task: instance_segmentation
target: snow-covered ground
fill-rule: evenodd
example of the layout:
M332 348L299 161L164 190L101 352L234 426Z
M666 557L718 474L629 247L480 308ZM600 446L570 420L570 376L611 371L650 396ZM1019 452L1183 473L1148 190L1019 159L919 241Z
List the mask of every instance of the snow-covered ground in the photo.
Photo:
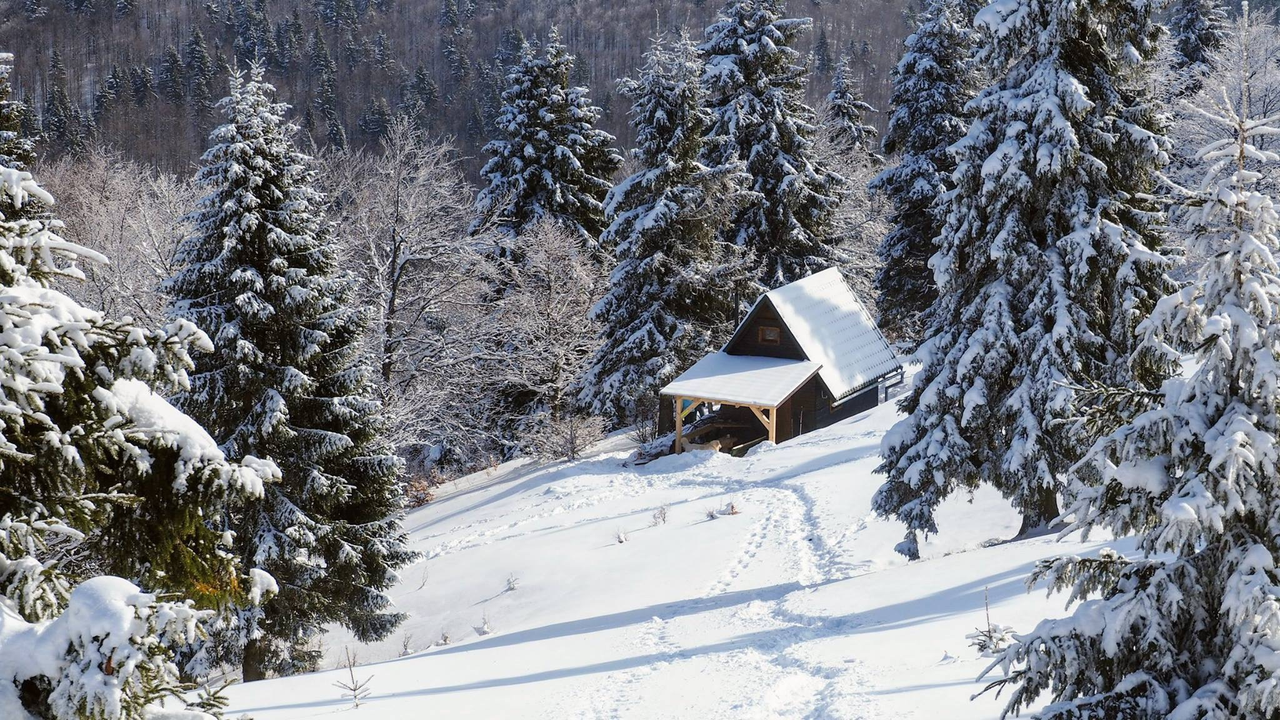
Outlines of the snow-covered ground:
M1026 590L1026 578L1037 558L1096 552L1104 543L1057 542L1053 537L1006 543L1019 524L1010 507L990 490L951 499L938 515L942 534L921 546L924 559L909 565L892 551L903 528L871 515L880 438L897 417L892 404L779 446L758 448L743 460L708 452L663 458L643 467L626 467L627 439L616 436L583 461L543 466L520 461L466 478L432 504L408 516L406 526L424 559L405 571L393 597L409 618L395 638L362 647L337 631L327 638L330 667L347 645L360 655L357 678L372 677L369 696L356 711L333 683L347 678L343 669L233 688L233 712L268 720L331 716L377 719L458 718L996 718L1003 703L988 695L969 701L984 685L974 681L986 662L964 637L985 623L985 598L992 622L1028 630L1039 618L1062 615L1064 598ZM708 513L731 503L740 513L709 520ZM655 512L666 507L666 523L655 522Z

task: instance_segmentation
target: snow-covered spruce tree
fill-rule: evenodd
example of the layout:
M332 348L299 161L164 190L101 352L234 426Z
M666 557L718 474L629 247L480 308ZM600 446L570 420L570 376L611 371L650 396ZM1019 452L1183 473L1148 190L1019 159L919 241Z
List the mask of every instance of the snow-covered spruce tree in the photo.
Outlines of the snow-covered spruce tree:
M876 512L905 522L909 531L899 550L910 557L918 556L918 533L937 533L933 509L952 491L986 482L1000 490L1024 516L1021 534L1046 525L1058 515L1057 496L1064 472L1080 457L1079 441L1054 425L1071 413L1075 386L1091 382L1152 387L1167 369L1159 363L1124 364L1133 347L1134 330L1168 288L1167 261L1158 253L1160 212L1147 197L1167 156L1159 118L1145 94L1145 77L1159 31L1148 4L1121 0L1091 0L1069 3L1014 0L989 5L976 16L985 41L981 61L995 70L995 82L971 102L975 120L957 147L956 185L936 253L930 262L940 291L917 355L924 366L900 406L908 414L884 438L880 471L889 477L873 499Z
M1211 54L1224 46L1228 34L1229 22L1226 9L1220 0L1176 0L1171 4L1168 24L1175 53L1174 69L1202 72L1208 68Z
M938 297L932 271L927 265L945 220L945 197L956 165L947 148L963 138L968 129L967 103L978 93L980 77L975 68L976 34L972 27L973 18L983 5L982 0L932 0L921 25L906 41L904 54L893 72L893 109L882 147L894 163L877 176L870 187L890 200L892 230L884 237L879 250L881 268L876 278L878 321L882 330L895 340L911 343L919 341L924 325L924 314Z
M810 19L783 18L783 0L729 0L715 23L706 28L699 50L705 62L703 82L713 121L703 153L703 163L714 168L740 160L751 177L750 187L761 199L744 206L728 229L728 238L757 257L759 281L767 287L777 287L838 263L830 221L846 181L815 161L812 140L816 132L814 111L802 102L807 73L793 44L812 23Z
M711 168L699 161L711 115L702 105L701 66L695 47L683 33L677 41L654 40L639 78L621 81L619 92L633 101L630 120L637 133L636 172L613 188L605 203L610 224L603 236L604 245L616 247L617 263L612 272L608 292L592 313L603 328L601 344L580 383L580 399L594 412L621 426L635 422L659 389L727 338L735 318L734 293L748 295L752 284L740 248L720 241L721 229L752 196L741 189L748 180L738 162Z
M245 456L242 464L230 464L209 435L160 396L186 386L191 350L208 350L209 339L187 321L177 320L160 330L149 330L84 307L50 286L55 279L83 277L76 265L106 262L102 255L60 238L61 223L51 217L52 199L29 174L0 161L0 387L0 479L0 717L25 720L145 720L163 699L174 720L209 720L208 714L180 711L183 689L172 661L174 652L196 641L195 622L209 613L196 608L233 600L254 603L272 583L264 574L241 575L220 528L206 522L229 504L262 496L263 482L276 476L273 464ZM7 128L2 142L5 158L30 157L29 143ZM160 602L133 583L182 599Z
M1074 529L1100 528L1138 536L1139 558L1106 551L1097 559L1070 557L1041 562L1034 575L1079 603L1071 617L1046 620L1012 644L987 671L1002 668L1005 676L990 687L1012 687L1006 715L1047 698L1052 702L1034 716L1046 720L1104 717L1119 720L1269 718L1280 716L1280 672L1274 660L1280 648L1280 457L1280 321L1273 312L1280 300L1280 216L1272 198L1254 189L1258 174L1246 168L1246 158L1280 163L1280 155L1255 147L1254 139L1280 132L1279 118L1252 118L1246 97L1224 95L1208 112L1219 124L1225 137L1200 151L1206 178L1188 202L1190 222L1209 259L1189 286L1163 299L1141 329L1143 348L1177 362L1184 351L1196 354L1191 376L1168 379L1148 409L1096 443L1086 462L1102 481L1075 483ZM1244 57L1238 72L1251 66Z
M359 353L364 317L354 305L350 278L336 267L334 243L306 157L293 146L294 126L284 121L287 106L273 102L274 89L264 81L262 67L254 67L248 78L233 76L230 96L219 103L228 121L213 132L196 180L207 192L195 217L195 233L180 243L176 260L184 267L166 283L175 316L189 320L213 337L213 352L199 359L181 406L203 424L231 458L252 454L274 458L282 470L282 481L269 487L262 501L224 518L235 535L235 550L246 566L266 570L279 581L281 591L261 607L243 606L220 635L215 659L241 663L246 681L315 667L316 651L302 647L332 623L342 624L364 641L385 637L401 621L384 592L395 580L394 570L411 560L398 520L400 461L382 448L383 416L370 384L371 371Z
M0 53L0 164L15 170L24 170L34 161L34 150L31 143L21 138L22 120L22 103L12 99L12 89L9 78L13 68L14 56L8 53Z
M853 79L849 57L844 55L839 62L832 79L832 88L827 97L826 114L830 137L838 145L851 152L870 152L878 132L874 126L867 124L865 119L867 114L876 110L864 100L863 95Z
M599 236L605 225L603 201L612 184L609 178L621 166L621 156L612 146L614 137L594 127L601 111L591 103L586 87L570 86L573 59L554 28L544 45L522 43L515 66L508 75L497 125L503 136L488 143L484 151L492 156L480 173L488 185L477 197L477 228L495 226L504 230L507 238L497 253L502 257L520 258L519 242L515 239L528 227L546 220L570 227L580 235L584 247L594 256L610 249L599 247Z

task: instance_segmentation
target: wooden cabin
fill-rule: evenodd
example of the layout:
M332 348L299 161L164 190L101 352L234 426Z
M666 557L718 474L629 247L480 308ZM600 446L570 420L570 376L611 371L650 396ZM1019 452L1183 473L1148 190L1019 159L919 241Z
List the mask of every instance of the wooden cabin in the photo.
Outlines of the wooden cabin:
M675 432L674 452L693 446L742 451L764 440L780 443L875 407L887 397L887 388L903 381L903 365L838 269L829 269L769 292L760 297L723 349L699 361L661 391L660 432ZM696 417L699 423L691 429L688 421Z

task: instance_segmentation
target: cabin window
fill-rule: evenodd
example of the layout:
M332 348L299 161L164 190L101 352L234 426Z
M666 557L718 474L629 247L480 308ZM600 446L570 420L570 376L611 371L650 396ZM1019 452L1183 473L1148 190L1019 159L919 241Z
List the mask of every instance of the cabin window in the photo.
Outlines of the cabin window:
M779 345L781 342L781 328L774 326L760 326L758 329L758 343L766 345Z

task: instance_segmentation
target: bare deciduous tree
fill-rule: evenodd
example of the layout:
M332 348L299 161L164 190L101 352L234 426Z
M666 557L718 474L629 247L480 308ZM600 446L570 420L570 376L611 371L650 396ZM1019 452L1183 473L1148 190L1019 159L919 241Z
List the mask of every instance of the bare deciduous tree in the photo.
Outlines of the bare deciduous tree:
M191 229L186 217L195 206L197 193L189 181L127 159L111 149L96 145L78 156L67 157L39 169L47 187L60 199L58 211L66 226L63 235L71 241L93 249L111 258L110 264L82 268L86 276L85 282L67 282L66 292L91 306L103 308L110 315L128 315L147 325L158 326L165 322L164 299L157 290L158 283L174 273L173 254L178 240Z
M394 416L394 442L420 472L440 461L469 466L491 446L490 434L474 423L474 409L483 391L483 375L477 368L490 358L492 326L488 321L486 257L477 250L477 239L466 237L475 192L462 175L454 149L448 141L430 141L404 119L394 121L378 154L346 151L326 154L320 158L333 203L331 211L339 226L345 263L359 278L359 300L372 314L368 351L376 357L383 402Z
M599 325L588 317L590 309L602 296L606 286L604 271L582 251L577 236L554 224L545 221L529 229L521 238L523 257L520 261L505 261L498 267L507 290L495 305L491 320L502 341L504 360L490 365L496 395L495 425L508 431L509 439L522 452L573 459L585 447L603 436L603 423L597 418L584 417L576 406L572 385L583 371L598 341Z
M814 154L818 161L842 176L847 182L835 211L832 224L842 267L857 296L874 316L876 295L874 281L881 264L876 250L889 229L887 199L882 195L869 193L868 185L881 169L882 160L866 149L849 150L825 132L815 137Z

